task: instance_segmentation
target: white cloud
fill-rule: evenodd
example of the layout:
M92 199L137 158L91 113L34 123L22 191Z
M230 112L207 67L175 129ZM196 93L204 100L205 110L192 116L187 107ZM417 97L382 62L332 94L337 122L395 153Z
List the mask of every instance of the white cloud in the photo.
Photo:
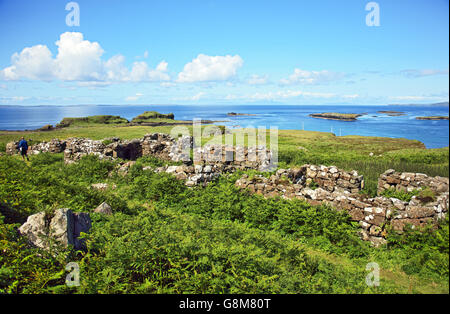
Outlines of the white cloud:
M31 47L24 48L20 53L15 53L11 59L11 66L0 71L0 79L9 80L16 80L25 79L49 81L53 80L87 82L108 82L108 84L115 82L123 82L130 81L139 82L166 81L170 79L167 62L163 61L159 63L155 69L150 68L146 62L135 62L130 71L125 65L125 58L121 55L116 55L105 61L101 58L104 52L99 43L84 40L82 33L72 32L67 32L60 35L60 39L55 43L59 51L54 59L47 46L43 45L38 45Z
M141 93L137 93L133 96L129 96L125 98L125 101L137 101L139 99L143 96L145 96Z
M58 54L55 60L55 74L58 79L69 81L84 81L101 80L103 74L101 57L104 51L97 42L92 42L83 39L83 33L68 32L61 34L60 39L55 43L58 47Z
M329 70L315 71L308 71L296 68L293 73L286 79L279 80L282 85L292 85L296 84L309 85L323 84L339 80L345 77L345 74L337 72L327 71Z
M410 78L416 78L428 76L443 75L449 75L449 69L440 70L432 69L423 69L419 70L415 69L408 69L400 72L403 75Z
M427 100L434 99L437 97L419 96L392 96L388 98L392 100L403 100L412 101L416 101Z
M130 75L130 80L135 82L144 81L166 81L170 80L170 76L166 73L168 65L166 61L163 61L157 65L156 69L150 69L146 62L134 62Z
M167 87L165 88L172 87L173 87L177 85L176 83L170 82L164 82L160 83L161 88L162 87Z
M310 98L323 98L328 99L332 98L353 99L360 97L358 94L348 95L340 95L332 93L328 93L310 92L298 90L285 90L281 91L262 93L256 93L248 95L235 95L231 94L226 96L225 99L228 100L246 99L247 100L272 100L270 101L287 99L299 97Z
M345 99L355 99L360 97L360 95L358 94L353 94L349 95L342 95L341 97Z
M32 79L32 80L37 79L46 81L51 80L54 76L55 62L52 58L52 55L49 49L43 45L36 45L38 46L29 47L24 49L19 53L14 53L11 59L12 65L0 71L0 79L2 78L6 80L17 80L21 78Z
M77 82L77 86L82 87L87 87L91 89L94 89L103 88L111 85L113 83L110 81L80 81L82 82Z
M237 70L243 65L243 59L238 55L233 56L229 55L223 56L208 56L200 53L195 59L185 65L183 71L179 73L177 81L190 83L194 82L211 81L224 81L233 77L237 74Z
M198 94L194 95L191 99L195 101L197 101L201 99L205 94L204 92L199 92Z
M173 100L178 101L197 101L204 97L206 94L204 92L200 92L192 96L184 97L173 98Z
M23 96L17 96L1 97L0 95L0 103L9 104L13 104L19 102L23 102L31 99L31 97Z
M263 85L268 83L268 77L267 75L263 76L256 75L252 75L247 81L248 84L253 85Z
M125 59L125 57L121 55L116 55L107 60L104 64L104 71L106 76L105 79L107 81L120 81L129 76L129 72L128 68L124 65Z

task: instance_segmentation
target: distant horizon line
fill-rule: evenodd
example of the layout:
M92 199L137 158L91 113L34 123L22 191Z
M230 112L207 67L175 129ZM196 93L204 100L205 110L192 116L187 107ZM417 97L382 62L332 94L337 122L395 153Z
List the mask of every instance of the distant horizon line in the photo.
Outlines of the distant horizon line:
M350 104L346 103L340 104L296 104L274 103L254 103L232 104L214 104L214 106L424 106L449 107L449 101L444 101L442 102L431 103L421 104L415 104L411 103L407 104ZM85 107L92 106L210 106L213 104L136 104L125 103L121 104L69 104L65 105L55 104L47 104L45 105L41 104L37 105L27 104L0 104L0 107L74 107L81 106Z

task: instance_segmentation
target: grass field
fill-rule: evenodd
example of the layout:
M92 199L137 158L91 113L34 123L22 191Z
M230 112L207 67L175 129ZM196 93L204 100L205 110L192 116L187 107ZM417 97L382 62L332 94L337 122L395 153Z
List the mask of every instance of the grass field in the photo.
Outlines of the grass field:
M334 165L345 170L356 170L365 176L365 193L375 195L378 176L389 168L404 172L416 172L423 173L433 176L448 176L449 166L449 148L431 149L426 149L422 142L413 140L375 137L349 136L338 137L331 133L295 130L279 130L278 142L280 167L300 166L307 163L312 164ZM173 127L169 125L152 127L145 126L112 125L98 124L87 124L58 129L51 131L38 131L14 132L0 131L0 151L5 149L6 143L18 139L23 135L27 139L31 139L31 144L56 138L62 140L72 137L85 137L97 140L113 137L124 139L142 138L145 134L157 132L170 133ZM202 139L202 144L224 142L224 137L217 138L206 137ZM193 126L187 125L182 127L192 134ZM267 144L271 142L267 131ZM247 130L234 130L234 132L244 132ZM245 136L245 145L248 140Z

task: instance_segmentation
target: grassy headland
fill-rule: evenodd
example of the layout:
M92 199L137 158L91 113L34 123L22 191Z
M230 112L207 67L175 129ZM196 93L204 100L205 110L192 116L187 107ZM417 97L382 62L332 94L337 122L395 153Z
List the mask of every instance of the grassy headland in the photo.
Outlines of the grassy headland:
M172 113L166 114L162 114L155 111L147 111L142 114L138 115L137 117L133 118L131 122L140 124L141 123L150 122L161 121L174 120L174 114Z
M73 118L67 117L69 118L63 118L60 123L55 126L58 128L73 126L78 126L98 124L117 125L130 123L128 120L119 116L105 115L96 115L98 116L80 117Z

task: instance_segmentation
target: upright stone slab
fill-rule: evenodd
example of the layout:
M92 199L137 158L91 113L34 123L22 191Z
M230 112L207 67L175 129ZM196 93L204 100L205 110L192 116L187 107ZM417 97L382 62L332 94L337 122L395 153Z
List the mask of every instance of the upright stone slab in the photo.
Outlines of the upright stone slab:
M74 249L79 250L85 247L83 240L79 239L81 232L88 233L91 227L91 220L88 213L74 213L69 209L56 209L50 221L44 212L42 212L29 216L27 220L19 229L20 234L26 236L32 245L49 251L52 242L55 244L60 245L66 248L70 245L73 245Z

